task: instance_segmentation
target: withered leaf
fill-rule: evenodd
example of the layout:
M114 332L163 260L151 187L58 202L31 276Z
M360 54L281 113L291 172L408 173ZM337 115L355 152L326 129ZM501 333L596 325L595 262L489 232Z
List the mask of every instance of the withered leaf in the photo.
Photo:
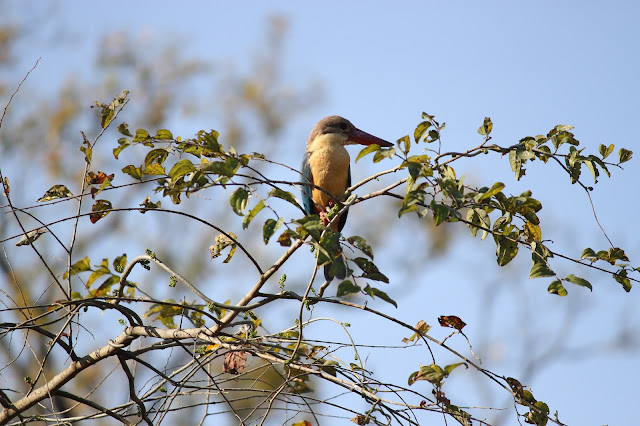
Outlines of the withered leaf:
M370 421L369 416L367 416L359 414L355 417L350 419L352 423L354 423L358 425L366 425L370 423Z
M151 197L147 196L142 204L138 204L142 207L145 207L139 211L143 214L146 213L147 209L156 209L161 207L161 201L156 202L158 203L153 203L150 198Z
M209 251L210 249L211 259L215 258L221 255L222 250L228 247L232 247L227 257L222 263L228 263L231 259L236 251L237 245L236 241L238 237L233 233L228 233L228 235L220 234L215 237L215 245L210 246Z
M224 364L223 365L225 374L226 373L237 375L243 373L247 357L247 353L244 351L230 351L225 354Z
M440 316L438 319L439 324L444 327L448 327L453 328L461 332L466 325L466 323L456 316L450 315L452 316Z
M59 184L53 186L48 190L46 192L42 197L37 200L37 202L42 202L49 201L55 199L61 198L72 197L73 195L69 189L64 185Z
M106 200L97 200L95 204L92 207L92 212L89 217L91 222L95 224L97 221L105 217L109 212L112 207L111 201Z
M98 173L92 172L94 171L89 171L85 177L86 183L89 185L98 184L102 184L106 180L112 181L115 175L114 174L108 175L100 170Z
M22 236L20 240L16 243L16 246L29 245L33 243L36 240L43 234L47 232L48 231L44 228L40 228L30 232L25 235Z

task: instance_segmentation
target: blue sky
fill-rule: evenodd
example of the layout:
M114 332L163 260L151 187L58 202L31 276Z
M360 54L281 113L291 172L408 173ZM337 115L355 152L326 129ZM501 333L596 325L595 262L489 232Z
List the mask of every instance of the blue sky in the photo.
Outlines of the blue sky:
M42 61L28 83L46 90L47 81L63 79L71 72L88 72L87 58L102 33L115 29L170 40L179 37L187 54L211 60L233 62L239 69L249 67L270 16L281 13L290 23L283 56L286 82L296 85L313 79L323 83L326 96L317 107L296 116L288 127L284 162L297 166L307 134L316 121L329 114L342 114L364 130L392 141L414 130L423 110L448 123L443 140L447 150L465 150L481 143L476 130L486 115L494 121L494 142L505 146L516 142L522 137L546 132L557 124L572 124L577 138L593 152L601 142L627 148L639 153L636 128L640 109L640 3L632 2L567 1L563 2L394 2L271 2L114 2L102 3L60 1L51 6L55 21L37 23L20 54L26 67L42 56ZM640 376L636 352L630 355L596 345L614 332L619 318L631 318L636 339L638 334L638 288L627 294L604 278L594 282L593 294L571 287L569 297L562 299L545 294L546 283L528 280L522 270L499 270L489 255L475 259L477 251L492 252L494 243L463 240L449 255L425 264L427 278L411 277L416 286L402 286L401 310L392 312L412 324L429 312L431 324L439 314L463 312L471 319L486 315L476 301L483 296L477 282L508 281L515 288L501 289L492 301L501 331L491 350L508 352L497 373L517 375L519 348L509 347L510 336L518 333L519 301L527 304L527 310L539 313L537 335L544 336L550 328L561 326L568 305L585 304L570 342L583 350L563 357L560 362L539 373L529 385L570 425L632 424L637 418L632 409ZM460 162L458 174L465 174L469 182L506 182L508 193L516 194L531 186L544 204L543 219L549 221L551 240L577 253L587 245L606 247L583 192L561 175L534 163L521 183L515 181L506 160L489 162ZM602 178L593 196L599 218L615 244L627 248L633 264L639 257L636 186L640 178L636 157L622 171L614 170L612 179ZM75 50L54 47L60 24L70 34L83 35ZM404 279L402 262L392 255L384 268L395 282ZM17 19L25 19L23 7L43 7L41 2L9 0ZM584 212L576 220L563 212L577 206ZM468 323L470 340L485 332ZM370 228L362 223L350 225L362 236ZM213 116L212 123L199 123L201 128L218 127ZM190 124L176 122L188 135ZM388 367L398 375L408 373L396 367ZM466 270L457 270L463 257ZM350 221L362 216L352 211ZM357 180L359 163L353 169Z

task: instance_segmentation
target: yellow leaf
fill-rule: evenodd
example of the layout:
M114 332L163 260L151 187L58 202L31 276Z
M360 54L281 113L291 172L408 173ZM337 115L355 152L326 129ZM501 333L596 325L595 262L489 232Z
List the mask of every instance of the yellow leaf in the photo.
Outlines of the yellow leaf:
M527 241L531 242L532 241L541 241L541 229L539 225L532 224L531 222L526 222L525 227L526 227L527 235Z

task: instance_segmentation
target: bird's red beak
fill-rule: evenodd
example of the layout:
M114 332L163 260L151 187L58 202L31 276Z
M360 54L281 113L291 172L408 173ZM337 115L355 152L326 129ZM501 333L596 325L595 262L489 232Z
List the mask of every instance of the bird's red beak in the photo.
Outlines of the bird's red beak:
M347 141L359 144L366 145L378 144L381 147L390 147L394 145L389 142L356 128L356 129L351 130L346 133L347 137Z

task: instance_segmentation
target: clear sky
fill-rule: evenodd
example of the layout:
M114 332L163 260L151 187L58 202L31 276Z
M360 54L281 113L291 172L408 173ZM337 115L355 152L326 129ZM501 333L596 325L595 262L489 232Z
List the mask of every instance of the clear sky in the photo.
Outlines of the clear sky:
M640 3L632 1L541 1L537 2L495 1L420 2L344 1L300 2L291 1L229 2L122 1L98 2L59 1L52 4L34 1L9 1L16 19L25 20L30 7L51 7L52 21L37 22L19 55L26 66L43 57L30 82L46 90L47 81L63 79L71 72L88 72L85 60L103 32L118 29L168 40L179 38L188 55L220 61L231 61L241 68L248 66L270 15L282 14L290 23L283 56L285 79L293 85L313 79L323 83L326 96L318 106L296 117L287 130L288 163L297 167L308 132L317 120L329 114L343 115L368 132L392 141L414 130L423 110L447 122L443 140L448 150L465 150L480 143L476 130L486 115L494 121L494 142L507 146L526 136L548 132L555 124L572 124L577 138L593 152L600 143L627 147L640 156L637 127L640 104ZM473 327L472 321L485 315L477 300L487 295L477 289L477 281L510 281L519 296L510 299L498 293L491 302L500 328L499 341L488 350L508 353L496 369L499 374L517 375L518 355L527 348L508 346L512 334L518 334L519 306L512 300L526 300L527 310L539 314L538 336L549 334L549 328L560 327L571 302L589 306L576 323L569 346L576 349L539 373L529 385L569 425L631 425L638 421L634 409L640 375L637 346L635 353L617 353L615 347L595 345L613 335L620 317L631 322L631 336L638 343L638 287L628 294L604 278L594 283L594 293L571 287L567 299L545 294L547 282L529 281L521 270L496 271L495 262L485 267L488 256L472 260L478 250L493 252L492 242L464 242L449 255L438 259L434 274L402 288L404 296L393 292L393 283L403 279L402 264L391 253L384 269L390 270L391 290L401 306L394 314L412 324L423 318L434 324L438 315L468 312L470 341L488 331ZM506 182L506 192L516 194L528 187L536 187L545 208L542 219L551 222L551 240L569 238L574 256L589 243L606 247L583 192L559 174L549 173L538 164L531 165L523 182L516 182L505 158L486 167L467 161L457 171L473 182ZM633 264L640 263L637 184L640 180L639 157L622 170L614 170L612 179L602 178L593 196L599 218L615 245L627 248ZM68 34L83 36L76 49L54 47L60 24ZM466 257L478 270L459 271L455 256ZM565 209L577 206L585 211L577 221L562 214ZM404 377L411 373L395 366L388 370ZM362 236L368 227L349 224ZM513 417L503 424L516 424ZM200 127L218 127L214 122Z

